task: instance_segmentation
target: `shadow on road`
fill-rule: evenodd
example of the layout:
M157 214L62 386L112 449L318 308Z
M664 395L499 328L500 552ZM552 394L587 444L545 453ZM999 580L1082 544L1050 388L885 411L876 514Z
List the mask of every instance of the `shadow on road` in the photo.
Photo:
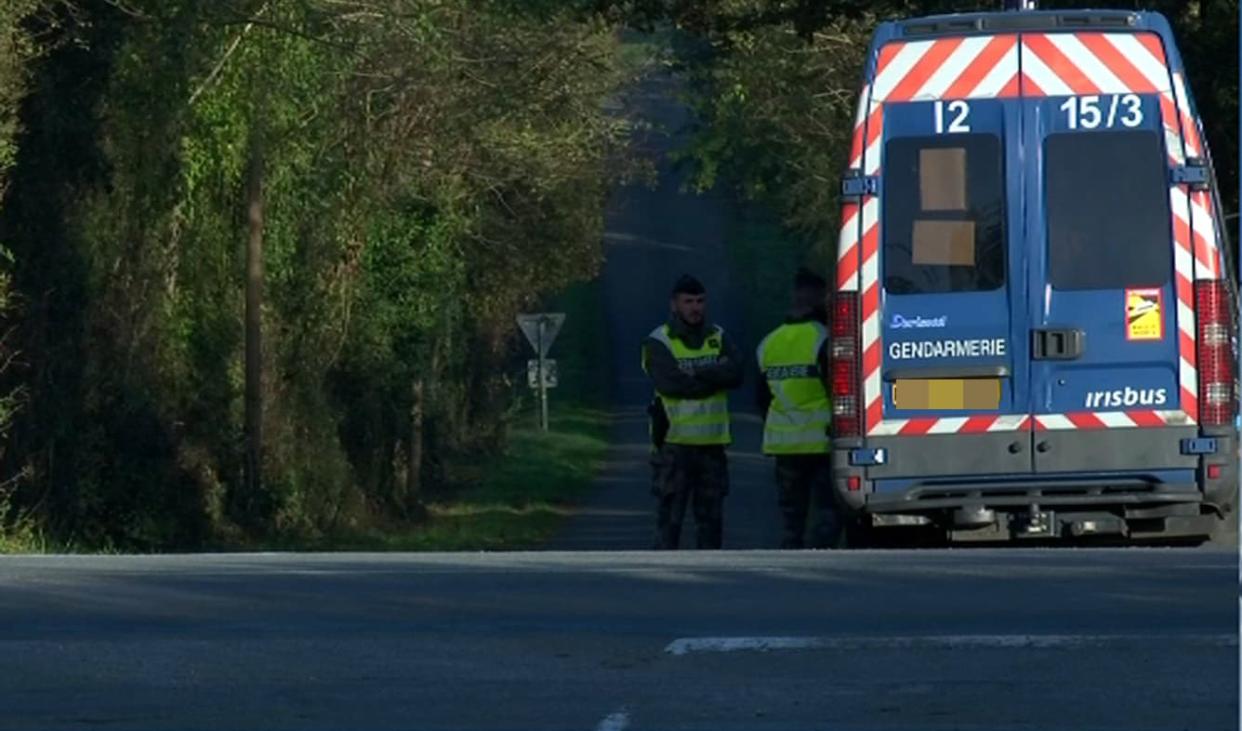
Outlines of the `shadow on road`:
M645 414L640 408L622 409L615 417L611 447L590 500L576 510L563 532L546 547L551 550L638 550L651 548L655 538L655 499L651 494L650 448ZM735 442L728 455L732 490L725 501L724 548L729 549L773 548L779 544L779 518L771 463L758 452L762 428L760 420L749 413L735 416L733 426ZM682 537L682 547L692 546L694 538L693 518L688 514Z

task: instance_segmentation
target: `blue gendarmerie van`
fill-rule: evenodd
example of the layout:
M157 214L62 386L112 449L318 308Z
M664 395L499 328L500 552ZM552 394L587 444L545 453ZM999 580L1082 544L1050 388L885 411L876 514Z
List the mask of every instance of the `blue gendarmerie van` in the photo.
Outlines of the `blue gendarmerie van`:
M837 494L863 527L927 525L954 541L1110 536L1131 539L1236 539L1238 486L1237 289L1209 152L1170 27L1162 15L1147 12L1014 10L916 19L879 25L867 59L844 192L831 327L834 477Z

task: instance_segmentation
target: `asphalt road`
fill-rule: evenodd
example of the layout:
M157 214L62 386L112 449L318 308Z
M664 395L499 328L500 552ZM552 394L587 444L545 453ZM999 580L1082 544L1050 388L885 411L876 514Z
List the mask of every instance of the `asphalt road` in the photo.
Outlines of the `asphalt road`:
M708 290L709 318L724 327L749 356L757 342L756 334L747 332L742 313L747 304L734 286L724 239L733 218L731 200L722 192L693 193L686 190L687 174L670 155L688 141L689 113L678 100L678 82L667 75L646 80L627 101L650 127L635 142L656 168L656 185L636 184L619 189L606 210L605 261L602 278L607 327L614 347L611 391L616 408L610 454L592 496L548 548L556 550L642 550L653 545L655 499L650 495L649 442L644 408L652 394L650 381L640 369L639 346L646 334L667 319L670 290L677 276L688 272L701 279ZM748 372L745 387L730 394L735 442L729 453L731 493L725 504L725 548L777 548L781 532L772 464L760 454L762 424L754 412L753 372ZM693 518L687 514L682 546L694 546Z
M1234 554L1183 550L963 551L362 555L246 555L138 557L7 557L0 563L0 729L537 729L921 731L1075 729L1212 731L1238 728L1237 560Z

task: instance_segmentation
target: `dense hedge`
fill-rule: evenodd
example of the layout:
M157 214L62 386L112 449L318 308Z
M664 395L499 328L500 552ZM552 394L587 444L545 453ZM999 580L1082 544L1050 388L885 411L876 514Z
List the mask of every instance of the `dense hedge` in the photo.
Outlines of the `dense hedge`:
M416 498L405 493L413 394L423 393L420 472L432 477L443 455L488 451L500 439L509 396L504 359L515 313L541 295L593 276L600 263L602 208L608 186L623 169L624 124L605 109L624 81L613 28L586 15L453 0L254 2L211 0L84 0L44 3L25 25L50 51L28 68L31 86L20 113L25 129L0 223L0 234L12 250L20 311L10 320L21 363L7 373L8 385L26 393L3 462L17 489L9 516L30 515L56 537L95 546L178 547L322 533L381 514L406 514ZM247 170L263 163L262 481L244 480L243 355Z

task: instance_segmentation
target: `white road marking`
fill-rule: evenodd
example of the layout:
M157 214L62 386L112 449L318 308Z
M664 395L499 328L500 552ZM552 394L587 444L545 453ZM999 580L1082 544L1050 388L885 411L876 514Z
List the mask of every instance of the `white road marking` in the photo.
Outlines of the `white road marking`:
M1238 636L1229 634L1211 635L1192 635L1167 634L1163 635L945 635L878 637L705 637L676 639L666 646L665 653L679 656L697 652L717 652L795 650L848 650L934 648L1024 648L1045 649L1144 643L1148 644L1171 643L1227 647L1238 647Z
M603 719L596 728L596 731L624 731L627 727L629 723L629 718L628 713L624 708Z

